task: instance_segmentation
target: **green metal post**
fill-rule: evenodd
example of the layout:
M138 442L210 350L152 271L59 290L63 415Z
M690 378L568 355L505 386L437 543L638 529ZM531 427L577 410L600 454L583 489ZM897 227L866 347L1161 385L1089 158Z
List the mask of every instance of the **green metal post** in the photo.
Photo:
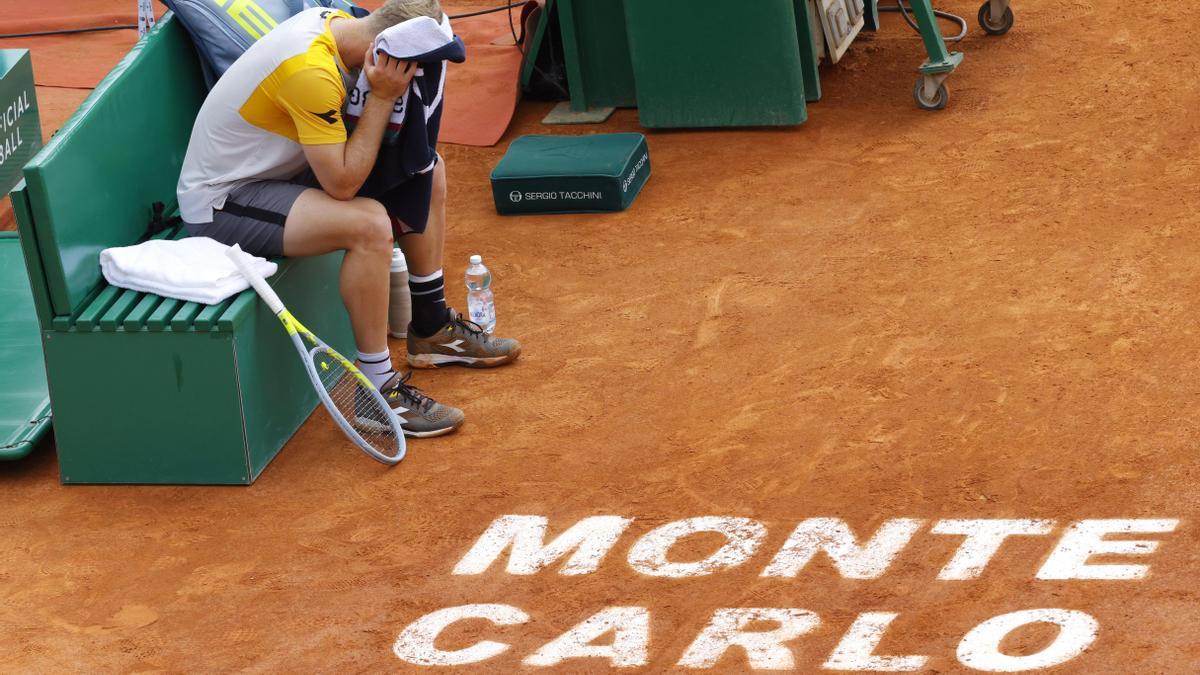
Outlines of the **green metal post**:
M962 53L948 51L937 23L930 0L911 0L912 12L915 17L929 58L920 68L920 72L924 74L947 73L955 69L962 60Z

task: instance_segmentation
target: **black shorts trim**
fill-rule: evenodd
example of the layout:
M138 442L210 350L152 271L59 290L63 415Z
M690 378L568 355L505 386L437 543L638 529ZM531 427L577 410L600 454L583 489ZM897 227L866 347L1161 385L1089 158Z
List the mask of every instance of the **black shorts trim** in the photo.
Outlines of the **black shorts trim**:
M275 224L280 226L284 226L287 218L287 214L282 214L256 207L238 204L228 199L221 210L226 212L232 215L251 218L265 222Z

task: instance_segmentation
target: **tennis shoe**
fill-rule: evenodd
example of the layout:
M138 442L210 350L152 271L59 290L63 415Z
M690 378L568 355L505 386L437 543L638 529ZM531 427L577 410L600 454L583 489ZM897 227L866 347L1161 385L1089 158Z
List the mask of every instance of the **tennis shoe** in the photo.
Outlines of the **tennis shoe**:
M379 391L395 415L399 415L402 430L406 436L421 438L439 436L453 432L461 426L465 419L465 415L460 409L439 403L408 383L412 372L402 375L398 373L386 382ZM377 428L381 425L379 421L365 420L361 414L357 420L365 426L372 424Z
M517 359L521 352L521 347L518 341L508 338L498 338L485 331L479 324L466 319L451 308L449 321L435 335L426 338L418 337L410 325L407 337L407 361L413 368L437 368L449 365L458 365L475 368L488 368L507 364Z

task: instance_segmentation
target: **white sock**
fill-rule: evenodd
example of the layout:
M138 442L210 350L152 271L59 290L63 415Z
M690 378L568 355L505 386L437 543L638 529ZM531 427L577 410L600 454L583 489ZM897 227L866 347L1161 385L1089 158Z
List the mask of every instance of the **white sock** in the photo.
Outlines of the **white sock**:
M391 358L390 352L386 350L378 353L366 353L359 351L357 357L358 367L377 389L387 382L395 373Z
M444 274L443 269L439 269L428 275L420 275L410 274L409 279L411 282L422 283L426 283L443 278Z

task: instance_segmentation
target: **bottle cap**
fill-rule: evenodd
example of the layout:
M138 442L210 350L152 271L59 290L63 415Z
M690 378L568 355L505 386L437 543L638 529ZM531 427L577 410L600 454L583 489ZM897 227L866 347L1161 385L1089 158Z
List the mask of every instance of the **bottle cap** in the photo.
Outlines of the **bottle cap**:
M407 271L407 265L405 257L402 250L398 248L394 248L393 251L391 265L391 271L396 272Z
M471 255L469 261L471 265L477 265L482 264L482 256L478 254L473 254L475 255Z

